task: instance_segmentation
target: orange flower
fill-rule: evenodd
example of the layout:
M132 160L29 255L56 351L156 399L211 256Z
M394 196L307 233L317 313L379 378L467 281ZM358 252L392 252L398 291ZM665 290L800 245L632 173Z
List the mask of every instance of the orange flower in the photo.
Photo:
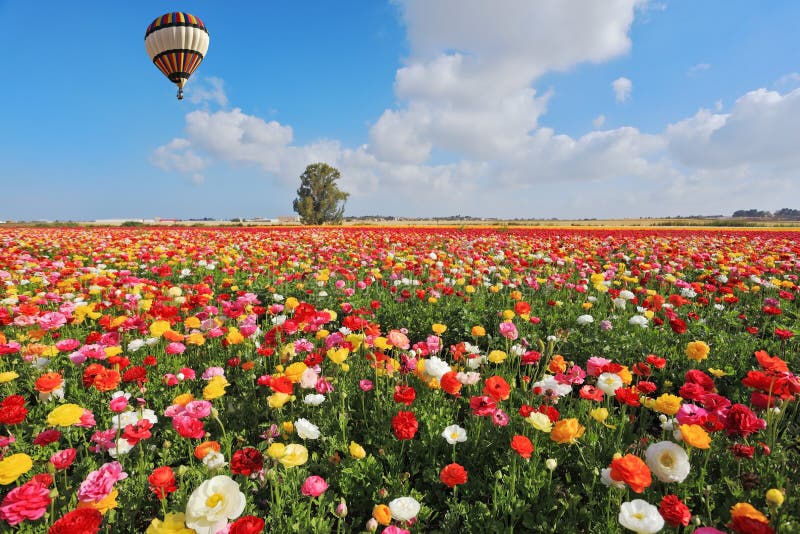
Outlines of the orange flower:
M440 387L448 394L456 396L460 395L460 389L462 388L462 384L457 379L457 373L453 371L449 371L443 375L440 381Z
M562 355L557 354L552 357L549 366L549 370L553 373L560 373L565 371L567 367L566 361Z
M765 350L755 351L755 356L762 368L768 371L789 372L787 363L777 356L772 357Z
M574 418L569 418L557 421L549 434L552 440L560 444L569 443L575 443L577 439L583 435L585 431L585 427L579 423L578 419Z
M774 532L770 525L767 517L748 503L737 503L731 509L731 521L728 525L735 533L740 534L759 533L770 534Z
M372 514L373 518L375 518L380 525L388 526L391 522L392 516L391 511L387 505L383 504L379 504L374 507Z
M185 338L185 336L173 330L169 329L163 333L163 337L167 340L171 342L182 342Z
M42 393L50 393L57 389L63 385L63 378L61 374L57 372L50 372L42 375L36 380L35 387L36 390Z
M119 371L103 368L94 376L93 384L96 389L103 392L117 389L121 379Z
M710 448L711 438L704 428L695 424L687 425L686 423L679 426L683 441L690 446L700 449L706 449Z
M194 451L194 455L197 459L202 460L210 451L220 452L221 448L220 444L216 441L205 441L196 446Z
M650 470L646 463L638 457L632 454L628 454L622 457L614 459L611 464L610 478L618 482L625 482L635 493L642 493L646 487L650 486L652 482L652 478Z

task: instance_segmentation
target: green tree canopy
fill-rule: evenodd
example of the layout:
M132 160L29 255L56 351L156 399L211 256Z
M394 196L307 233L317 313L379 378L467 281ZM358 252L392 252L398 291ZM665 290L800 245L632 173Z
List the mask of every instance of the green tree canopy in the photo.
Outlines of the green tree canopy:
M297 197L293 203L294 212L298 213L303 224L314 225L329 223L334 224L341 224L344 211L344 206L349 194L340 190L335 182L341 177L339 170L324 163L315 163L307 166L300 178L301 184L297 191Z

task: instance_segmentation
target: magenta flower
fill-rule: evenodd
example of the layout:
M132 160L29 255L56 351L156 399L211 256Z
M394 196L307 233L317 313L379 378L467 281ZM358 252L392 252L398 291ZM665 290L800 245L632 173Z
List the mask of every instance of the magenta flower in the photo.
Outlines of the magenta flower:
M311 475L306 479L301 488L302 495L313 497L317 497L326 491L328 484L323 478L315 475Z

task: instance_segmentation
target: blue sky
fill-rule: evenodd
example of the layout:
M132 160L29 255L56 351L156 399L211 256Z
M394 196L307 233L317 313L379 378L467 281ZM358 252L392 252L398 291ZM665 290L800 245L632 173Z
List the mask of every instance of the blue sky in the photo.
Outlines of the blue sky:
M290 214L300 173L307 163L324 159L342 170L341 187L351 193L345 213L423 216L462 214L501 217L624 217L730 213L739 208L780 209L800 194L800 68L798 64L800 3L787 0L754 3L746 1L541 0L377 0L270 2L155 1L66 3L0 0L0 70L6 74L0 88L0 181L6 201L0 209L0 220L166 217L268 217ZM186 88L187 99L177 102L174 88L150 62L143 46L144 29L166 10L184 10L203 18L211 37L208 55Z

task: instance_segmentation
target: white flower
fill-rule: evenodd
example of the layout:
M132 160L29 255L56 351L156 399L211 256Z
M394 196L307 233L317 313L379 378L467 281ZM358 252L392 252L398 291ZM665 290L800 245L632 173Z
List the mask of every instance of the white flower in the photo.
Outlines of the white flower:
M665 521L658 511L657 507L652 505L641 499L635 499L635 500L621 504L618 518L619 522L622 526L639 534L653 534L658 532L664 527Z
M480 355L472 357L467 357L465 361L468 368L473 369L478 369L479 367L487 362L487 357L483 355Z
M388 503L391 512L392 518L398 521L408 521L416 517L420 510L420 503L412 497L400 497Z
M722 304L714 304L714 308L719 311L725 310L724 309L724 305Z
M146 338L145 343L148 346L152 346L156 344L160 341L160 338L156 337L148 337L150 338Z
M317 406L321 404L321 403L325 401L325 396L321 394L309 394L304 397L303 401L306 405Z
M626 300L622 298L614 298L613 301L614 307L620 309L625 309L626 305Z
M320 432L318 427L304 418L302 418L295 421L294 426L295 430L297 434L300 438L304 439L317 440L320 436Z
M239 490L239 485L227 475L218 475L209 480L202 483L190 496L186 506L185 515L185 522L187 527L195 530L197 534L214 534L224 528L227 524L229 519L236 519L243 513L246 503L245 495Z
M444 429L441 435L445 438L448 443L449 444L453 445L457 443L463 442L467 440L466 430L458 425L450 425Z
M439 358L435 356L425 361L424 368L425 373L439 380L443 377L442 376L451 370L450 365Z
M613 487L619 489L624 489L626 484L622 481L617 481L611 478L610 475L611 467L601 469L600 478L601 476L601 483L608 487Z
M276 293L274 293L272 297L274 302L280 302L284 300L284 296Z
M217 451L211 450L203 457L202 461L205 466L210 470L215 470L224 467L227 463L223 454Z
M597 387L603 391L607 395L614 396L616 390L623 387L623 381L617 374L605 372L598 377L597 383Z
M570 394L572 391L572 386L569 384L563 384L557 381L554 376L548 375L544 375L542 380L536 382L530 386L534 389L539 387L544 395L561 397Z
M548 470L553 471L557 468L558 463L556 459L552 458L548 458L545 462L545 466Z
M635 297L634 293L628 290L621 290L619 294L619 298L621 298L625 300L631 300L635 298Z
M696 297L697 294L693 289L689 288L683 288L681 291L681 296L685 298L692 298Z
M577 324L580 325L585 325L590 324L594 322L594 320L593 316L588 314L584 314L577 317Z
M133 449L133 445L124 438L119 438L121 439L113 441L114 445L108 449L109 455L113 458L117 459L120 455L127 454Z
M628 320L629 324L634 325L640 326L642 328L647 328L648 324L648 320L645 316L639 315L634 315Z
M135 339L128 343L128 347L127 347L129 352L135 352L142 348L145 344L145 341L140 339Z
M662 441L650 445L645 452L646 462L653 474L662 482L682 482L688 476L691 467L687 453L681 446L669 441Z

